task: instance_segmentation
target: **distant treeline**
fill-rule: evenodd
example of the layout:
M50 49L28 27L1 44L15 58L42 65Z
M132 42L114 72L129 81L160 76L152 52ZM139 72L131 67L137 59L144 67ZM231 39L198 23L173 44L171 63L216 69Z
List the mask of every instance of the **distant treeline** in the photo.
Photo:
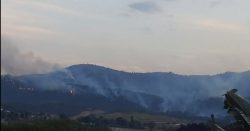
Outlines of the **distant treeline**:
M151 127L150 124L152 125L152 123L148 123L146 124L139 121L135 120L133 116L130 117L130 120L125 119L121 117L118 117L114 119L112 118L105 118L101 116L89 115L90 116L82 117L81 117L77 119L78 121L88 125L103 126L115 127L126 128L140 129L144 129L144 127Z
M49 120L43 120L27 122L21 122L6 124L1 123L1 131L111 131L111 129L107 127L91 125L83 125L79 122L67 119L53 119Z

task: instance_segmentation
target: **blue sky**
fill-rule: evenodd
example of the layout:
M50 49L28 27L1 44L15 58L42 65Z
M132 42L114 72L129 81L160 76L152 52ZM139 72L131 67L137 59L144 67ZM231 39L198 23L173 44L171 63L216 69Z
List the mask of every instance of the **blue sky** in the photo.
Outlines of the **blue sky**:
M102 65L121 70L144 72L159 71L174 72L182 74L213 74L228 71L244 71L250 69L250 7L250 0L104 0L2 0L1 20L2 24L2 36L15 46L19 52L20 58L32 54L32 58L38 58L45 62L58 65L62 67L75 64L88 63ZM4 70L3 63L8 63L2 60L1 68ZM28 57L26 65L35 63L28 62ZM29 69L22 69L23 73ZM8 62L15 61L11 59Z

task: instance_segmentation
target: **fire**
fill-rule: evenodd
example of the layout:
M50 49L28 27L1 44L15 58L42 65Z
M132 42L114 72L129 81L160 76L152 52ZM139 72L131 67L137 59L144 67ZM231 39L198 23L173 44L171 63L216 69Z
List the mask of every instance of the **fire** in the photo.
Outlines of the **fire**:
M73 90L70 90L70 94L73 95L74 91L73 93Z

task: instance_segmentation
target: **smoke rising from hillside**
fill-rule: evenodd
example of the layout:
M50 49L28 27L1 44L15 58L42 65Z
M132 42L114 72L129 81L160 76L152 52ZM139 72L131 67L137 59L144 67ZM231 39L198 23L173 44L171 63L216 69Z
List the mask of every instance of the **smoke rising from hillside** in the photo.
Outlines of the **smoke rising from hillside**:
M16 46L7 38L2 36L1 41L1 70L2 74L21 75L27 74L42 73L48 72L59 68L59 66L55 64L50 64L52 63L47 62L41 58L37 56L32 52L26 53L21 53L17 46Z

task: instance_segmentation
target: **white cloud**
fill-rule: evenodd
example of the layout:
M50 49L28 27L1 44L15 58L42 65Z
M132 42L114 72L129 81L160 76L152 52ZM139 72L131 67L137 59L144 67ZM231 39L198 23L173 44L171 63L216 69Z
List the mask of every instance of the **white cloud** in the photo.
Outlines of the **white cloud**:
M145 2L140 2L129 4L129 7L132 9L145 13L153 13L161 11L161 9L156 3L147 1Z
M243 29L240 25L229 23L223 21L211 20L203 20L198 23L199 24L205 28L214 30L218 30L231 31L241 31Z
M60 5L60 3L55 4L55 3L52 2L54 1L46 1L42 0L44 1L34 0L12 0L10 1L9 1L8 5L10 5L20 8L20 7L29 8L33 8L31 9L36 10L48 11L52 12L67 15L79 15L79 12L78 12L73 9L68 8L64 6Z
M3 24L2 32L3 34L11 36L15 38L16 37L30 38L39 36L40 35L46 35L48 36L58 34L58 32L50 30L50 29L43 27L27 25L23 25L9 24Z

